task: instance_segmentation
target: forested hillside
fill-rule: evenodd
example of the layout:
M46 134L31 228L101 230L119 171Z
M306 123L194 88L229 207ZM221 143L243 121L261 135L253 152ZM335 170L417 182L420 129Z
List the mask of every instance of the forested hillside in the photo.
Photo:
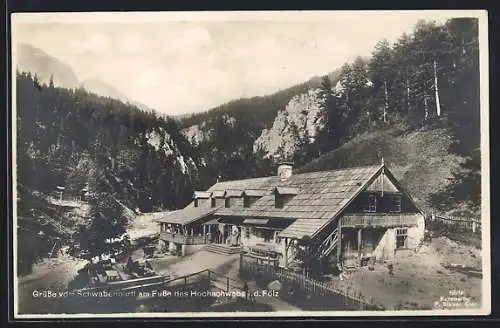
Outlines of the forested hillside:
M130 206L150 210L154 208L171 208L182 207L191 195L199 164L194 156L192 147L180 132L180 127L175 120L157 116L153 113L148 113L116 100L100 97L80 89L72 90L57 88L52 85L40 85L36 76L23 73L17 75L17 139L18 183L34 190L48 193L54 191L57 186L65 186L67 193L78 195L81 190L87 187L91 192L106 192Z
M327 78L320 88L318 105L323 113L322 123L325 127L311 143L308 139L281 133L280 137L298 141L293 159L300 165L306 164L300 171L328 169L380 163L382 157L398 170L403 183L417 197L424 208L466 216L478 216L480 212L480 122L478 42L477 20L464 18L451 20L442 25L420 21L412 35L403 35L394 45L384 41L379 42L369 60L358 59L351 64L343 65L338 82L333 89ZM282 155L278 152L269 155Z

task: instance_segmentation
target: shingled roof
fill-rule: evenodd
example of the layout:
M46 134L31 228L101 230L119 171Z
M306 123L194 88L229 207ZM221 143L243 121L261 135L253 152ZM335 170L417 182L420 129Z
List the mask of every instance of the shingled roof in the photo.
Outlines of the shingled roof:
M277 187L296 188L299 192L286 202L282 208L275 208L275 195L267 195L260 198L248 208L235 207L221 208L214 214L225 216L258 217L292 219L307 219L326 220L331 219L337 215L370 181L383 167L378 165L329 171L313 172L293 175L285 181L280 181L278 177L271 177L221 182L214 185L208 191L232 189L265 189L272 190Z
M183 209L171 212L164 216L156 220L156 222L160 222L164 223L175 224L186 225L205 217L215 212L218 208L214 207L214 208L206 206L194 207L192 203Z

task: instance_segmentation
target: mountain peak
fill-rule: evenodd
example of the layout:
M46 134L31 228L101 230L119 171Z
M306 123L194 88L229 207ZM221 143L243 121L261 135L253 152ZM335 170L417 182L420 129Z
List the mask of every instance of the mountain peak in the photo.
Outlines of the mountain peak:
M48 84L52 76L54 83L54 85L70 89L78 87L78 80L74 72L69 65L39 49L28 44L19 43L17 47L17 70L24 72L29 72L37 75L41 83Z

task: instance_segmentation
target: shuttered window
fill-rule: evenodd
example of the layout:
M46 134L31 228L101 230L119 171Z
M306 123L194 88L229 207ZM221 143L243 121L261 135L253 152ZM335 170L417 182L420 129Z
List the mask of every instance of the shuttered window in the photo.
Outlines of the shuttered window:
M407 228L399 228L401 229L396 229L396 248L399 249L407 248L408 231Z
M393 195L389 196L389 211L392 212L397 213L401 212L401 196L399 195Z
M368 194L364 205L364 212L374 213L377 209L377 199L376 195L372 194Z

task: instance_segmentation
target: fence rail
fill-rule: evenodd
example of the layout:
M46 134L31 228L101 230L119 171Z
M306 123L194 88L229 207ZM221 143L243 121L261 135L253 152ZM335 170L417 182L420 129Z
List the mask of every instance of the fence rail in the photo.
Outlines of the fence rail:
M272 280L276 280L296 286L308 294L322 297L327 296L332 296L340 298L344 304L351 304L358 308L378 310L382 310L382 308L363 298L360 292L351 287L346 287L342 288L334 285L325 283L311 278L303 274L291 271L281 267L263 264L254 261L246 255L242 254L241 257L240 271L243 273L249 273L253 275L263 274L267 276Z
M406 226L417 226L419 217L416 215L394 214L377 214L379 213L371 215L369 214L348 214L344 215L341 219L341 223L342 227L365 227L369 226L374 227L383 227Z
M470 231L475 232L481 231L482 223L481 225L481 220L473 219L462 219L450 217L446 217L432 213L430 217L430 221L433 222L439 222L448 225L455 225Z
M205 236L191 236L187 235L177 234L166 232L161 232L160 235L160 239L170 242L172 242L187 245L193 245L206 244L207 242L207 237Z

